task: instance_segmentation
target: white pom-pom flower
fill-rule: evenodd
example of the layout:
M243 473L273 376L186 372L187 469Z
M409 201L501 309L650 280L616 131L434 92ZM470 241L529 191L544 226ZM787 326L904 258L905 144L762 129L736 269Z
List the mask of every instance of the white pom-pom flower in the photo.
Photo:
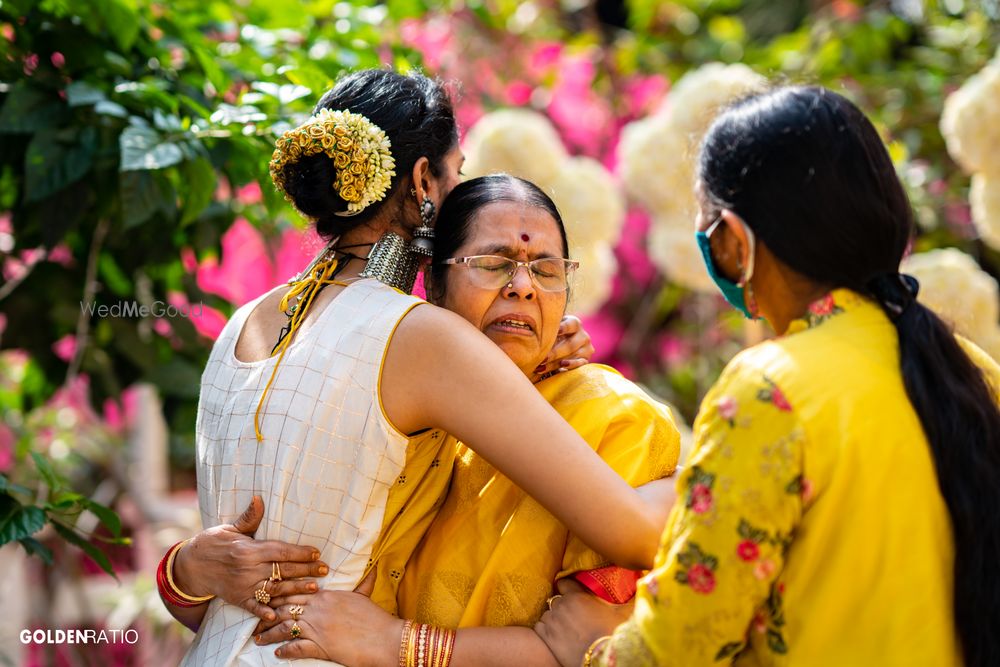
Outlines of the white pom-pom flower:
M691 289L710 291L716 289L705 272L694 238L694 224L697 208L694 192L697 151L703 135L721 108L732 101L763 88L766 80L744 65L725 65L713 62L687 74L674 86L664 107L651 117L628 125L624 128L619 149L622 179L630 196L649 211L653 218L649 242L650 257L659 270L672 280Z
M971 181L970 200L972 219L982 241L994 249L1000 250L1000 171L991 173L983 172L974 174ZM996 146L1000 151L1000 142ZM1000 97L996 103L1000 104Z
M556 204L565 223L568 237L573 248L589 246L600 243L615 244L620 236L626 213L624 197L607 169L597 161L584 157L572 157L564 161L556 178L543 186Z
M1000 173L1000 56L976 74L969 78L960 88L946 99L940 125L949 153L969 173L982 172Z
M955 327L957 331L985 349L995 347L1000 337L1000 289L995 279L980 268L975 259L955 248L944 248L911 255L902 263L901 270L916 277L920 283L918 300Z
M579 248L578 252L571 252L571 257L581 263L572 280L571 297L569 308L572 313L585 316L596 312L610 297L613 285L613 280L618 268L616 259L610 245L606 243L596 243L589 246Z
M466 156L464 171L471 176L480 176L492 173L503 172L529 180L540 185L553 183L568 156L560 138L552 124L542 115L526 109L505 109L486 114L469 130L463 145Z

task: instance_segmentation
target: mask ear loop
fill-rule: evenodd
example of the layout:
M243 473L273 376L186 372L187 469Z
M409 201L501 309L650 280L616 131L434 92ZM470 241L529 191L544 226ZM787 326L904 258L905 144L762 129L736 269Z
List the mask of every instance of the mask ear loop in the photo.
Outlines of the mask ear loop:
M742 226L747 237L747 241L749 248L749 255L745 271L742 261L738 260L737 265L738 269L742 274L737 286L745 290L745 298L747 307L753 317L758 318L759 311L751 282L755 269L756 241L754 232L743 220L738 218ZM720 223L722 219L720 216Z

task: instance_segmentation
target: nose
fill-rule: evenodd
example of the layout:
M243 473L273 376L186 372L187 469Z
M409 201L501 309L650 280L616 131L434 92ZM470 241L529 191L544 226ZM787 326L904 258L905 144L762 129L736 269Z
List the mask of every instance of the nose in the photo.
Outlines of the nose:
M536 295L534 282L527 267L522 265L516 268L508 283L503 287L503 293L506 298L518 298L526 300L532 300Z

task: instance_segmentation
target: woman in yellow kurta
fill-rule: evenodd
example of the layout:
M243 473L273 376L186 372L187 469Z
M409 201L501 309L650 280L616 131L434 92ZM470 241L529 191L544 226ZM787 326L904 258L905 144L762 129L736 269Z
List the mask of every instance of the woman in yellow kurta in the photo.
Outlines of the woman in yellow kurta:
M678 501L668 523L653 572L641 580L633 617L615 629L609 611L572 592L535 627L564 665L813 665L1000 665L1000 409L1000 367L974 346L956 339L940 320L916 301L917 281L897 272L913 226L907 199L876 131L851 102L820 88L782 88L742 101L714 121L700 155L698 235L708 269L730 303L751 316L763 315L781 336L737 355L705 398L694 429L695 448L678 484Z

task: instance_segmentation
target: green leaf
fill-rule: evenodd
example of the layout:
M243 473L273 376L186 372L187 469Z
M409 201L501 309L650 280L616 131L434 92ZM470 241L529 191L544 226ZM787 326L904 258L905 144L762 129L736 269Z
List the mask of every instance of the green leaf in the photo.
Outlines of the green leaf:
M101 100L95 104L94 111L99 114L121 118L127 118L129 115L128 109L117 103L109 100Z
M107 287L116 295L122 297L130 297L133 293L133 284L118 265L114 258L113 254L109 252L102 252L98 261L98 269L99 275Z
M189 398L197 398L199 393L201 369L180 358L175 358L165 364L158 365L148 374L146 380L158 386L165 395Z
M9 480L5 474L0 473L0 493L14 493L22 495L30 495L31 491L27 488L13 483Z
M186 182L188 188L182 202L182 216L180 224L184 225L194 220L211 202L215 191L216 183L215 169L207 159L199 158L184 163L181 168L181 172Z
M34 506L19 506L0 523L0 545L19 540L29 537L43 528L46 522L46 514L41 508Z
M32 139L28 147L25 158L25 199L29 202L36 202L44 199L82 178L92 168L96 144L96 130L91 127L86 127L79 134L77 141L68 145L52 132L38 132Z
M53 556L52 551L35 539L31 537L25 537L17 541L25 548L28 555L34 555L39 557L48 565L53 564Z
M121 155L120 172L161 169L183 162L184 154L181 149L175 142L163 141L160 135L155 129L148 127L131 126L126 128L122 133L119 139Z
M66 113L61 101L33 87L25 81L18 81L7 95L0 113L0 133L27 134L59 125Z
M83 81L76 81L67 86L66 91L66 99L70 107L94 105L107 99L103 91Z
M60 536L68 542L77 546L81 549L102 569L107 573L116 579L117 578L110 561L107 556L103 551L88 540L81 536L73 530L57 523L52 524Z
M116 538L121 538L121 521L118 515L113 510L90 499L84 499L81 504L97 516L100 521L112 534Z
M134 44L140 29L140 20L133 3L122 0L91 0L93 9L100 17L107 31L119 46L122 51L128 52Z
M716 557L708 555L710 556L706 556L702 559L702 563L709 569L713 571L717 569L718 564L718 560Z
M123 226L127 229L142 224L162 208L165 195L151 171L126 171L119 174L119 190L121 197L121 209Z
M688 579L687 572L683 571L679 571L675 573L675 580L680 583L685 585L688 583Z
M43 455L38 452L32 451L30 454L34 461L39 472L49 487L51 492L57 492L64 486L49 462Z

